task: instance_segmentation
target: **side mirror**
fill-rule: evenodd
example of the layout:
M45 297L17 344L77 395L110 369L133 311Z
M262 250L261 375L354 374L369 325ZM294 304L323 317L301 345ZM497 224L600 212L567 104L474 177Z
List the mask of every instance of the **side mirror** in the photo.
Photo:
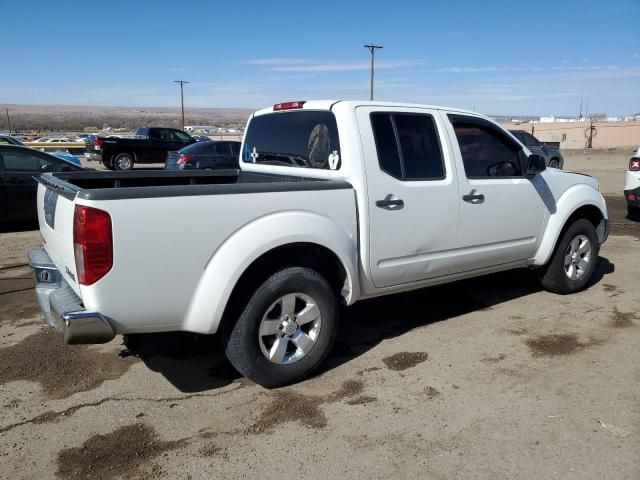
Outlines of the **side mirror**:
M546 169L546 162L544 158L540 155L535 154L531 154L527 160L527 164L526 175L532 176L540 173Z

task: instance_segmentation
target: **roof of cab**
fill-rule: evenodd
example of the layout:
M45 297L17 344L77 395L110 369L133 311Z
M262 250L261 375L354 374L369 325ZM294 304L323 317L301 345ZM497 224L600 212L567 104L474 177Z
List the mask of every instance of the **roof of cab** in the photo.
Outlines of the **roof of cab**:
M331 110L334 105L338 103L343 104L350 104L353 108L361 106L391 107L414 108L420 108L436 110L443 110L468 114L479 116L485 116L476 112L459 108L421 104L402 102L365 101L346 100L311 100L304 102L302 110ZM258 110L254 113L254 117L274 112L273 106ZM284 112L289 110L280 110Z

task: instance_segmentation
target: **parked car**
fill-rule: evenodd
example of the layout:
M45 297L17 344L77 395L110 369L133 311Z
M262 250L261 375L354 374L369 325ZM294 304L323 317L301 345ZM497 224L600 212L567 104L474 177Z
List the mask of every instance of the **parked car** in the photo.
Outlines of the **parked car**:
M628 216L636 219L640 219L640 147L638 149L630 160L628 168L625 175L625 184L624 193L628 209Z
M192 136L197 142L210 141L211 141L211 138L207 136L201 135L197 135L199 136Z
M564 161L560 149L556 147L545 145L529 132L522 130L510 130L511 133L532 152L542 156L549 167L554 168L563 169Z
M608 235L608 210L594 177L547 168L542 156L532 153L498 124L477 112L400 103L313 101L278 104L255 113L248 121L239 170L197 171L78 172L46 174L39 176L38 215L45 248L28 253L38 283L36 289L47 322L62 329L66 343L102 343L118 334L169 331L221 334L227 356L238 371L262 385L271 387L292 383L310 374L327 356L337 333L339 307L369 298L515 268L535 268L543 288L563 295L584 289L593 274L600 246ZM280 163L295 157L296 163Z
M100 160L106 168L114 170L131 170L135 164L165 163L167 152L176 151L197 141L181 130L169 128L138 128L135 133L135 138L99 137L87 147L87 156L92 159L97 159L99 154Z
M12 145L0 145L0 223L19 221L35 221L37 218L36 201L37 183L33 176L48 172L69 172L81 170L77 165L49 154L38 151L28 147Z
M166 159L165 169L170 170L185 170L200 169L204 170L223 169L239 169L238 160L241 146L241 142L231 141L208 141L204 142L198 142L185 147L176 152L169 152Z
M81 166L81 162L79 158L74 155L70 153L62 152L51 152L51 155L64 160L68 162L76 165Z
M49 145L52 144L65 143L69 143L73 141L66 137L42 137L46 139L40 139L36 142ZM69 152L68 147L53 148L50 146L41 148L39 147L33 147L45 152Z
M24 143L19 139L15 137L7 135L0 135L0 145L2 144L17 145L24 146Z

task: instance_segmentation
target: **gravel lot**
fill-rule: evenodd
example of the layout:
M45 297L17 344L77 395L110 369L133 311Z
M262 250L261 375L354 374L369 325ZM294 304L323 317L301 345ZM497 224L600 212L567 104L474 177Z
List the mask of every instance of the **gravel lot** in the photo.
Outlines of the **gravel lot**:
M42 325L28 269L23 266L26 251L39 243L38 231L4 231L0 241L0 478L146 478L162 476L174 478L330 478L635 479L640 478L640 309L639 283L640 225L627 219L621 188L630 150L567 152L565 168L596 175L609 202L612 235L602 249L594 281L586 291L567 297L542 292L528 271L515 271L361 303L345 312L338 342L323 372L303 384L268 391L240 377L225 360L216 339L182 334L145 336L133 345L124 346L121 337L103 346L64 346L58 333Z

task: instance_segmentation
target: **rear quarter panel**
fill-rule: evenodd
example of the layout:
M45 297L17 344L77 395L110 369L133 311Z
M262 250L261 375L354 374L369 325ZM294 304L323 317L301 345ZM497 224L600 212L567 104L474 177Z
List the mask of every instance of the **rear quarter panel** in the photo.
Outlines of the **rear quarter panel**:
M112 219L114 250L114 265L110 272L93 286L81 287L82 297L86 307L100 312L112 319L118 333L154 331L186 330L201 333L214 333L233 286L246 267L261 254L273 248L292 242L308 241L339 249L344 260L355 271L357 248L355 201L353 189L333 190L169 197L100 201L78 200L81 203L108 211Z

